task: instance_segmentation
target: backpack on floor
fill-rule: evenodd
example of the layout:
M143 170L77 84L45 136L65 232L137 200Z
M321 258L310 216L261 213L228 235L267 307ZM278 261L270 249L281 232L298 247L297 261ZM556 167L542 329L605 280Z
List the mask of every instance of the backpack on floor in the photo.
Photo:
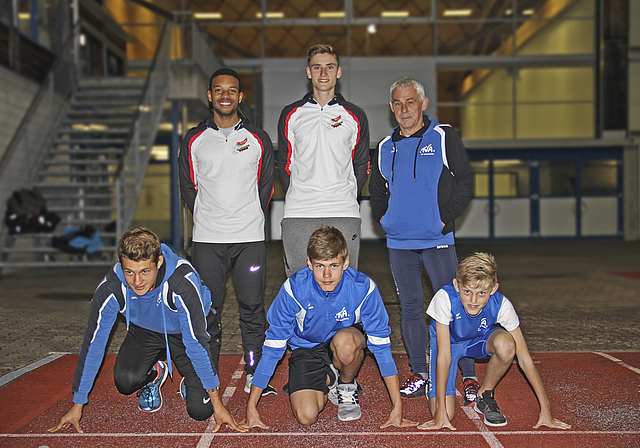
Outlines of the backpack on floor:
M24 189L17 190L9 197L5 214L5 223L9 229L9 233L13 235L17 234L37 232L49 232L53 231L60 220L59 216L52 212L48 212L46 208L46 202L38 190Z

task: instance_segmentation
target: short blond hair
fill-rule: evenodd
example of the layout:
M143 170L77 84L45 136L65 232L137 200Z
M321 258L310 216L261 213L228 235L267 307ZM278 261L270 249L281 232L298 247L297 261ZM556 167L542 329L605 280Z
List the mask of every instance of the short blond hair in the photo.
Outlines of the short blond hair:
M124 233L121 238L118 247L118 259L121 264L124 257L134 262L150 260L155 263L157 263L162 253L161 247L161 243L157 235L149 229L144 227L137 227Z
M493 255L483 252L477 252L462 260L456 269L456 279L459 284L469 287L476 288L490 288L498 282L497 273L497 265Z
M341 231L334 227L324 226L315 230L312 234L308 242L307 249L307 255L310 260L325 261L337 258L344 262L348 253L347 243Z

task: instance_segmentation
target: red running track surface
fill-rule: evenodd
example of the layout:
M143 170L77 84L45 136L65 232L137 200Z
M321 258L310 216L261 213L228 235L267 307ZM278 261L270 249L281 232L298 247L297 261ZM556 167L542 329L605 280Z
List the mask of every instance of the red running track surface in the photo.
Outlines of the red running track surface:
M533 429L539 410L535 396L515 363L496 389L496 398L509 423L503 428L488 428L471 408L463 408L460 397L453 424L458 431L443 430L428 432L414 428L379 430L390 412L390 401L374 360L368 355L358 377L365 393L360 397L362 420L346 423L337 420L337 408L329 402L315 425L307 428L294 421L287 398L280 392L287 379L287 357L279 366L272 381L280 395L262 399L258 408L269 430L252 429L249 433L236 433L225 427L217 434L211 433L213 421L195 422L188 417L184 403L176 394L180 380L179 374L167 380L163 388L164 406L153 415L138 411L136 396L120 396L113 383L112 370L115 356L107 356L81 421L84 435L68 429L51 435L46 430L54 426L72 404L71 387L77 356L66 355L35 370L0 389L0 447L68 448L113 447L276 447L409 447L413 446L482 447L640 447L640 353L533 353L556 418L573 425L570 430ZM222 355L220 359L223 399L236 419L242 420L248 395L242 392L245 380L241 355ZM426 398L403 400L405 417L422 423L430 418ZM406 355L395 355L402 382L409 373ZM486 364L478 362L476 368L481 379L486 369Z

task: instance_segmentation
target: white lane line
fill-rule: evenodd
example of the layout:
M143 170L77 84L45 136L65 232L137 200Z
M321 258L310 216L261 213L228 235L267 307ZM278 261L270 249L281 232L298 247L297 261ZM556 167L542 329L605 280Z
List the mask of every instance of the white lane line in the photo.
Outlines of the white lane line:
M389 432L382 431L358 432L271 432L267 431L243 433L233 432L217 433L214 437L300 437L305 439L309 437L348 437L352 436L365 437L424 437L448 435L453 436L484 436L479 431L452 431L448 430L436 431L408 430ZM28 439L39 438L121 438L178 437L196 437L200 433L70 433L66 434L54 433L27 433L25 434L0 434L0 438L15 439L24 438ZM529 436L551 435L560 436L592 435L597 436L640 436L640 431L620 431L572 430L550 430L515 431L497 430L490 434L510 436L516 435Z
M504 448L495 435L495 432L490 431L478 414L471 406L463 406L462 394L456 389L457 402L469 419L473 422L475 426L479 429L480 433L487 443L491 448Z
M592 352L595 354L601 356L614 362L634 372L635 373L640 374L640 369L637 368L625 363L621 360L605 353L599 352Z
M242 377L243 373L244 360L241 356L241 359L237 369L232 375L230 383L225 389L222 395L222 402L226 407L228 402L233 396L236 390L236 385ZM216 425L216 422L212 415L209 421L209 423L198 443L196 448L209 448L213 441L215 434L212 432Z
M37 369L47 364L70 353L50 353L49 355L41 359L16 370L6 374L0 377L0 388Z

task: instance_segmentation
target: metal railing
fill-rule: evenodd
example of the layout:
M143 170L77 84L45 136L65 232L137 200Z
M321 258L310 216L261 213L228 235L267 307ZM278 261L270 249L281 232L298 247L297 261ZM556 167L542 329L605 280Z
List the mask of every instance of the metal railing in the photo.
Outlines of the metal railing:
M116 180L116 234L120 235L132 221L134 215L146 172L146 170L169 88L170 74L170 40L167 35L168 24L165 23L156 52L147 77L140 102L138 106L138 114L132 127L132 131L128 141L128 146L120 170L120 174Z

